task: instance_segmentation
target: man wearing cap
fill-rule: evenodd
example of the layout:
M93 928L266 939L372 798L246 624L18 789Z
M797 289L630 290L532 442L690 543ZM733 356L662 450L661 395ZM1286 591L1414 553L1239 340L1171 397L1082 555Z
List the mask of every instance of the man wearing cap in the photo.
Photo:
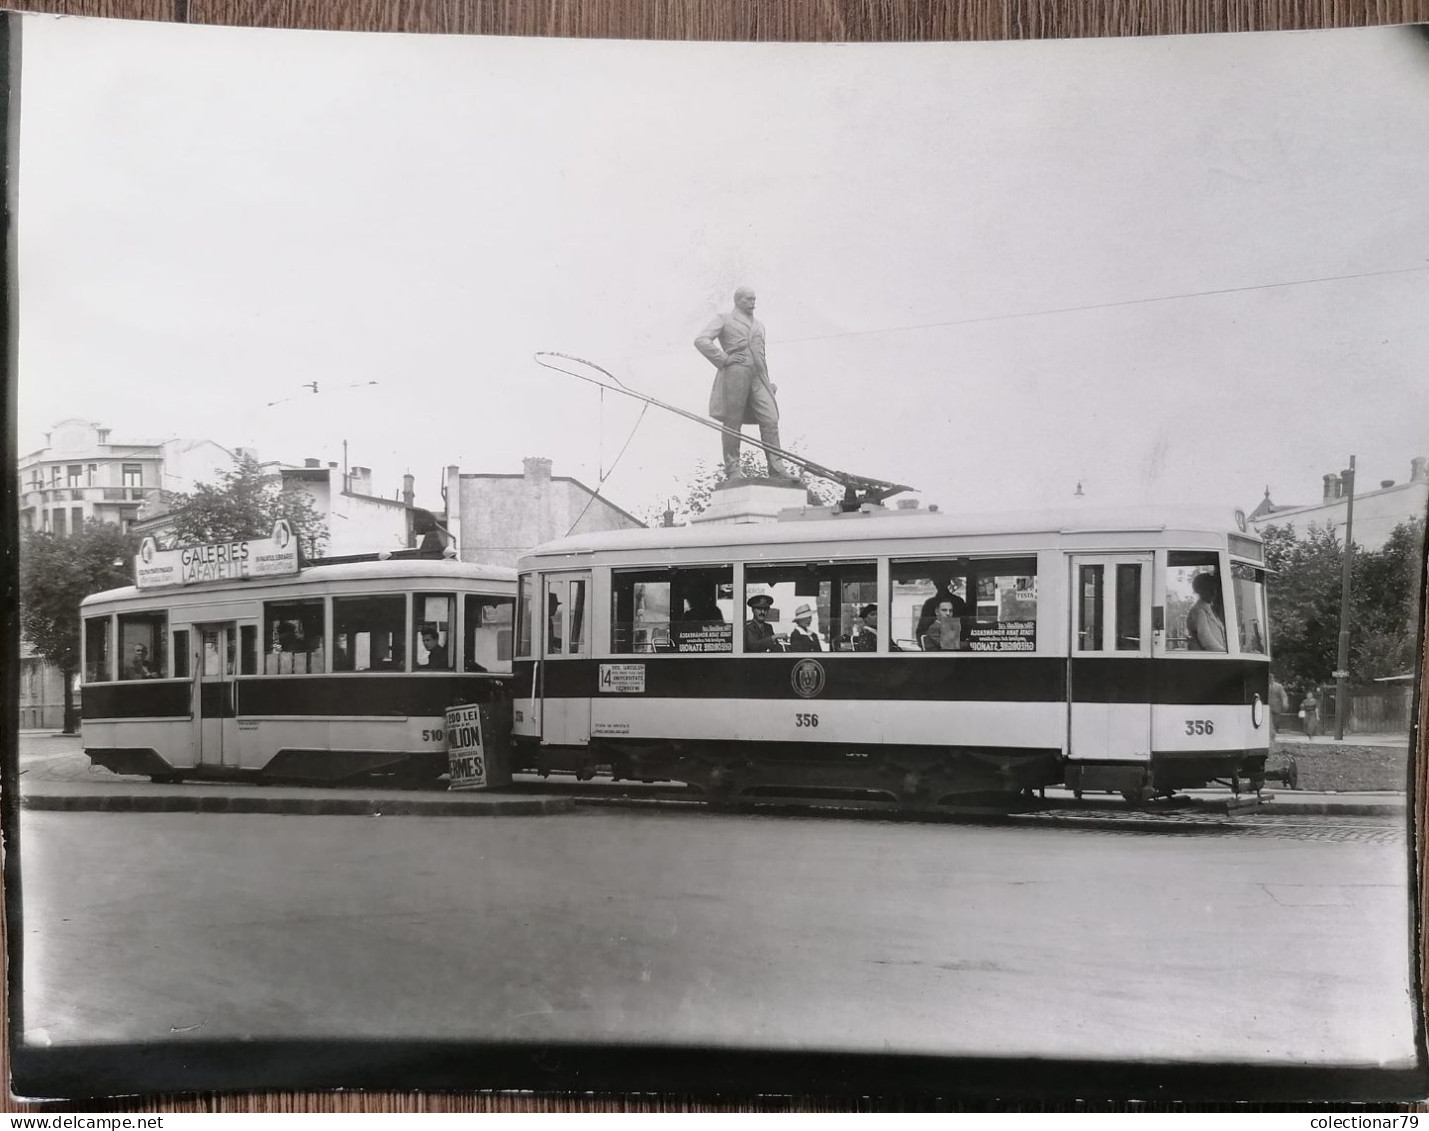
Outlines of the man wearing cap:
M796 652L819 652L823 650L821 641L818 635L809 628L813 615L813 608L805 602L797 607L794 614L794 624L789 633L788 642L789 650Z
M740 464L740 431L744 424L758 424L764 445L780 448L779 413L774 396L776 388L770 381L766 362L764 325L754 317L756 298L753 288L743 285L734 293L734 310L715 315L694 341L695 348L718 369L711 391L709 415L732 431L723 433L722 455L726 479L737 477ZM793 478L783 463L775 455L765 453L770 477Z
M851 639L852 650L872 652L877 650L877 606L873 604L867 604L861 608L859 615L859 623L852 634Z
M745 624L745 652L774 652L784 650L781 641L776 637L773 627L768 622L768 615L773 603L772 597L766 594L758 594L747 599L747 604L751 611L751 617Z

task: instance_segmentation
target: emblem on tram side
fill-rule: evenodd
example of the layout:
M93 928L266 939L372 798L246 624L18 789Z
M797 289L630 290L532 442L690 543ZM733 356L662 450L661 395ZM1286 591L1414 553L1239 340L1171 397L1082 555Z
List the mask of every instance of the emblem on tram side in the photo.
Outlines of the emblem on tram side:
M826 680L825 672L821 664L817 660L806 658L799 661L793 668L791 674L791 682L793 689L800 697L811 698L819 695L824 688Z

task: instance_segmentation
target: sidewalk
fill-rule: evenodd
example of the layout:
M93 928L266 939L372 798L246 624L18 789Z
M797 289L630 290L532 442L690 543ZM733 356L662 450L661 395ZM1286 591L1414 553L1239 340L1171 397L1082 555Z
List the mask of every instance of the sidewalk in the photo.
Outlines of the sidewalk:
M574 799L505 792L460 791L456 792L257 785L242 783L202 783L160 785L141 779L110 776L110 780L88 782L21 779L21 805L23 809L53 811L262 813L271 814L455 817L550 815L574 810Z

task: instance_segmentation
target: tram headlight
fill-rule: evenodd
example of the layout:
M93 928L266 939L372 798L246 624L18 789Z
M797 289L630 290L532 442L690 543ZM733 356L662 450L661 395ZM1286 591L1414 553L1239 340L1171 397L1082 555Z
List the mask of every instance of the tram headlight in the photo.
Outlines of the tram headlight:
M1251 706L1251 710L1253 726L1258 729L1264 724L1264 703L1258 693L1254 695Z

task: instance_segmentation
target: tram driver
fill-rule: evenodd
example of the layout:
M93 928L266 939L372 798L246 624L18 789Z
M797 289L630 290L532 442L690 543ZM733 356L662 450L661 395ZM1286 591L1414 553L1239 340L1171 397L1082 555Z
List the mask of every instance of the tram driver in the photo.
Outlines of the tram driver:
M1226 631L1223 616L1220 612L1220 587L1215 576L1207 571L1195 575L1192 580L1192 588L1198 599L1187 614L1188 649L1195 651L1224 652L1228 651Z
M150 679L159 678L159 672L149 659L147 646L141 643L134 645L132 659L126 670L125 679Z
M775 633L772 625L768 624L768 615L773 603L772 597L766 594L757 594L747 599L747 604L751 611L751 618L746 622L744 636L746 652L775 652L784 650L783 643Z

